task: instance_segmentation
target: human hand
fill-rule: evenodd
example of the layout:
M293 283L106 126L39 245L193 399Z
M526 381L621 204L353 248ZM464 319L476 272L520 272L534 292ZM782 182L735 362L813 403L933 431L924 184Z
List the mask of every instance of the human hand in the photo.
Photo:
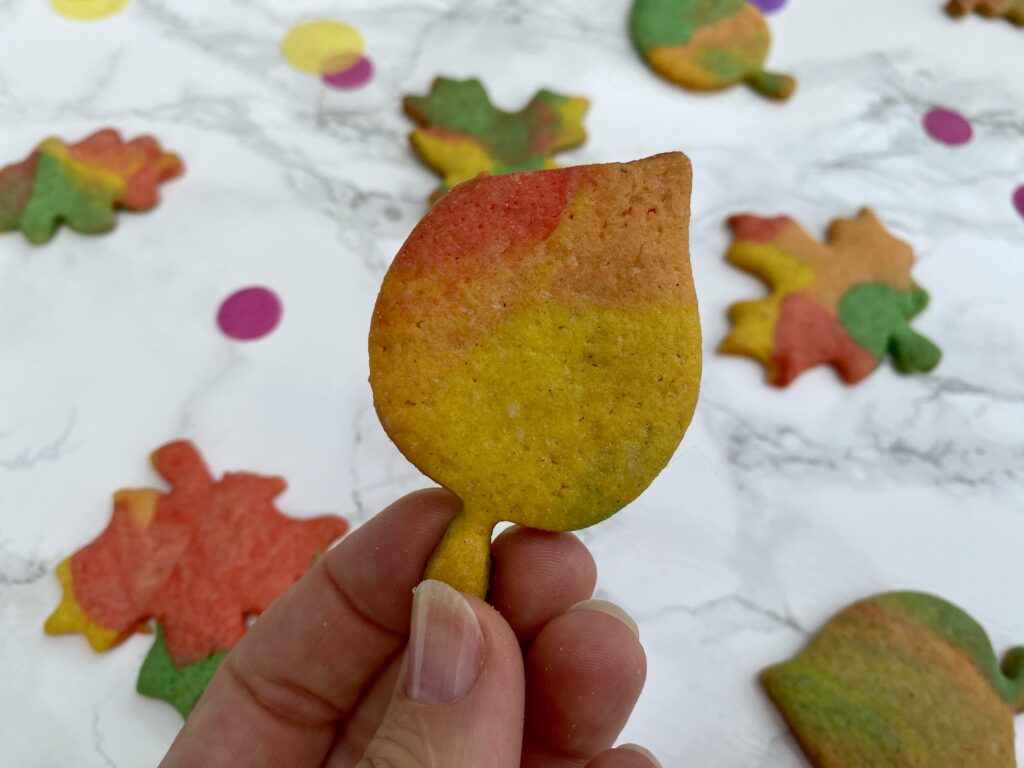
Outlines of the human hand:
M430 555L460 506L457 498L438 488L411 494L386 509L327 553L298 583L271 605L225 659L161 765L165 768L240 766L366 768L651 768L658 763L639 747L610 748L635 705L644 681L647 663L633 622L620 608L590 599L597 572L588 550L573 536L513 528L495 540L491 606L435 581L418 584Z

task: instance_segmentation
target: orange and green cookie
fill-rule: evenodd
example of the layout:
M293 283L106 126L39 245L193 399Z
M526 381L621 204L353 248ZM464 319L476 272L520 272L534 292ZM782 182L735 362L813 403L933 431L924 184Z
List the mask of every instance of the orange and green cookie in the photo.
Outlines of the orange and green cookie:
M1000 667L987 634L972 618L954 605L928 594L896 591L857 602L834 617L804 651L789 661L762 672L763 687L782 714L811 763L817 768L860 768L868 765L895 768L1014 768L1014 714L1024 711L1024 647L1008 651Z
M116 208L142 212L155 207L159 200L158 185L183 173L183 165L177 155L164 152L155 138L144 136L125 142L114 129L102 129L77 144L68 145L58 138L47 138L23 161L0 169L0 233L20 229L31 243L43 243L52 238L61 222L82 233L99 233L108 231L116 225Z
M728 312L734 327L719 348L722 353L750 356L765 365L769 383L784 387L806 370L825 363L834 367L846 383L853 384L870 375L888 355L900 373L925 372L936 368L942 354L927 338L916 333L908 323L928 305L929 295L911 279L912 248L890 235L871 212L863 209L856 218L835 220L829 230L827 244L820 244L788 217L768 218L742 214L728 219L735 238L726 258L736 266L762 279L772 290L767 298L734 304Z
M582 120L589 105L586 99L561 95L547 90L540 90L526 107L513 114L494 108L480 80L473 79L462 81L438 77L425 97L406 96L403 103L406 114L420 126L410 136L413 147L424 162L442 176L442 186L433 194L434 201L457 184L485 173L494 175L557 167L552 158L555 153L581 144L587 139Z
M989 18L1004 18L1017 25L1024 25L1024 0L949 0L946 9L951 16L959 18L973 12Z
M461 497L464 506L430 563L428 575L480 596L488 590L491 531L500 520L546 530L574 530L597 523L621 509L643 491L672 456L690 421L697 397L701 368L700 328L688 254L690 163L680 152L633 162L483 177L459 185L446 195L413 231L386 274L374 312L369 341L371 380L377 411L384 428L407 458L426 474Z
M227 651L221 651L182 667L177 666L168 653L162 627L158 623L154 644L146 657L138 675L136 687L140 694L167 702L176 708L183 718L187 718L209 683L220 664L227 655Z
M719 90L744 81L766 96L776 99L788 99L795 89L796 81L790 76L766 72L763 68L770 47L771 37L768 25L758 8L745 0L635 0L630 19L631 34L635 45L650 67L665 78L686 88L701 91Z
M47 634L83 633L96 651L105 651L155 618L161 626L169 657L181 668L228 649L245 633L245 617L261 612L304 573L317 556L348 529L345 521L332 515L303 521L285 517L274 507L274 498L286 489L284 479L239 472L213 479L192 443L181 441L164 445L151 456L154 468L172 487L166 492L150 489L122 490L115 494L112 520L98 538L59 564L56 572L63 588L63 600L44 625Z

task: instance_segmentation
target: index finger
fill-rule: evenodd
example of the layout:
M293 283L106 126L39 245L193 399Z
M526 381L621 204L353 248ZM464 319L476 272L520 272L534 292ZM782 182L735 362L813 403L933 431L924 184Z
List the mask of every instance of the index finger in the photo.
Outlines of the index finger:
M347 716L392 657L401 651L407 640L413 588L422 580L425 564L461 505L456 497L440 488L413 493L390 506L335 547L260 617L224 661L163 762L164 767L203 765L212 768L223 766L320 766L334 740L336 724Z

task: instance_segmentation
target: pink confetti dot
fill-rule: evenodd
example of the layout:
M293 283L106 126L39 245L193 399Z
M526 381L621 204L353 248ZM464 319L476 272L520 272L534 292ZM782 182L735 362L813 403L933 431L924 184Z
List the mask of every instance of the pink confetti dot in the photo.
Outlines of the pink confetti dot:
M237 340L254 340L265 336L274 330L280 322L283 312L283 307L280 299L274 292L267 288L257 286L242 289L232 294L221 304L217 316L218 325L225 335Z
M1024 185L1020 185L1015 191L1012 198L1014 207L1019 214L1024 218Z
M371 60L362 55L353 65L340 71L326 74L323 77L324 82L331 87L342 90L354 90L365 86L373 76L374 68Z
M943 108L935 108L928 112L923 119L923 125L927 133L935 140L945 144L955 146L965 144L971 140L974 131L969 121L956 111Z
M751 0L763 13L773 13L779 11L787 4L788 0Z

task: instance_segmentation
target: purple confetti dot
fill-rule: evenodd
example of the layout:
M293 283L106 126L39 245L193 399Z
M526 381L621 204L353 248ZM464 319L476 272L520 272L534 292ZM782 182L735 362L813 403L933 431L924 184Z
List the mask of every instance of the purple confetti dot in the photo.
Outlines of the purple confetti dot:
M936 108L928 112L924 117L923 124L927 133L935 140L953 146L965 144L971 140L973 134L973 130L969 121L960 114L952 110L943 108Z
M366 85L372 77L374 70L372 62L369 58L362 56L352 66L340 71L326 74L322 77L326 84L334 88L342 90L352 90L360 88Z
M788 0L751 0L751 2L759 8L763 13L773 13L779 11L787 4Z
M1015 191L1012 198L1014 207L1021 216L1024 217L1024 185L1020 185Z
M250 287L234 292L221 304L217 316L218 325L225 335L237 340L253 340L265 336L274 330L280 322L283 312L283 307L280 299L272 290L262 287Z

